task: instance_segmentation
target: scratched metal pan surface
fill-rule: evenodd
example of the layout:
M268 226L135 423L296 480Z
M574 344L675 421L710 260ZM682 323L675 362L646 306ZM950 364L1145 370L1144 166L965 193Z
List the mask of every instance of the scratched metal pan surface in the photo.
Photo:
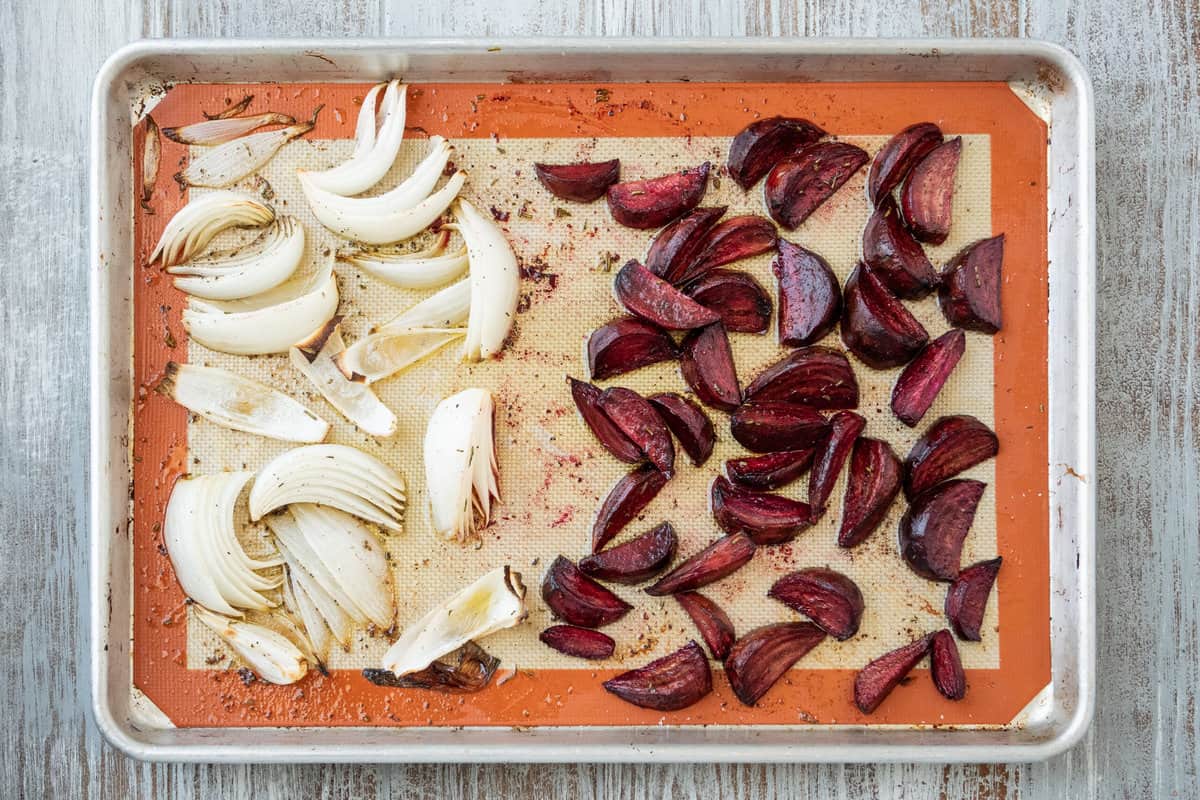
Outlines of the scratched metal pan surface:
M91 680L96 721L113 744L138 759L201 761L518 762L591 761L1031 761L1063 752L1084 734L1092 716L1094 685L1094 185L1091 87L1081 65L1061 47L1031 41L843 40L719 40L277 41L158 41L133 44L113 55L97 77L93 99L90 290L92 307L91 413ZM1039 251L1029 267L1041 294L1039 335L1032 350L1012 349L998 336L994 376L997 419L1004 414L1002 375L1018 392L1022 370L1038 378L1038 395L1023 410L1041 416L1028 438L1037 455L1025 501L1036 513L1038 588L1034 601L1011 607L1031 627L1027 646L1006 626L1007 642L989 666L971 673L984 683L1012 668L1029 679L1027 700L996 724L892 724L799 713L798 719L770 715L768 723L724 724L708 719L618 724L567 716L568 724L462 723L433 725L307 724L291 727L179 724L136 686L134 665L135 525L131 499L134 470L133 430L138 387L135 370L135 285L134 132L146 108L158 102L165 87L193 84L365 84L400 75L411 84L490 84L493 88L569 84L602 84L623 91L633 84L675 85L754 86L753 95L770 94L775 85L830 85L830 92L861 84L865 97L890 85L961 92L965 85L1002 84L1043 124L1044 179L1031 179ZM1038 353L1038 364L1012 365L1006 354ZM525 581L536 586L541 570L533 568Z

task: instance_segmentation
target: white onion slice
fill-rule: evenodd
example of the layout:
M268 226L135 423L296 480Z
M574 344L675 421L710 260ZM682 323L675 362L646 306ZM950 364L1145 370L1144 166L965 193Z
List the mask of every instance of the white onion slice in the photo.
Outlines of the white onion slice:
M221 426L284 441L311 443L323 441L330 425L292 398L267 386L224 369L190 364L180 364L172 361L167 364L159 390L189 410Z
M386 332L395 333L424 328L448 328L462 326L467 320L470 309L471 285L469 280L463 280L439 291L412 306L378 328L375 332L382 333Z
M466 199L460 199L456 205L455 214L459 222L458 228L466 242L470 261L471 308L463 354L464 361L478 361L494 357L501 350L514 322L519 295L520 271L514 252L500 228L490 219L484 217Z
M478 538L478 530L490 524L492 499L499 499L498 474L493 428L494 406L491 394L483 389L473 388L444 399L435 409L429 420L424 442L424 459L427 488L434 530L443 537L463 542Z
M332 636L328 626L304 589L297 584L290 566L285 571L285 578L282 597L284 607L293 615L298 618L311 647L316 660L321 663L327 662Z
M286 352L292 345L305 339L321 328L336 312L338 301L337 284L330 259L309 283L307 291L299 296L275 305L244 311L230 311L192 298L182 315L184 327L192 338L209 349L237 355L250 355Z
M273 112L249 116L210 119L180 127L162 129L163 135L175 142L188 145L213 146L225 143L250 133L260 127L277 124L290 125L295 123L295 119L289 115Z
M316 115L320 110L319 106L310 121L291 125L275 130L247 135L213 147L197 157L190 160L187 167L175 175L175 180L183 187L223 188L232 184L261 168L272 158L281 147L294 139L311 131L315 127Z
M335 317L312 338L321 344L311 343L318 350L310 361L303 346L291 347L289 354L290 363L313 383L322 396L347 419L365 432L378 437L389 437L395 434L397 424L396 417L365 383L348 380L338 368L332 357L346 349L338 325L341 318Z
M383 657L382 667L399 676L422 670L434 661L466 644L502 629L513 627L526 618L525 591L520 574L505 566L493 570L430 611L417 622L409 626Z
M376 136L374 100L379 87L375 87L364 101L356 128L357 145L354 154L344 163L323 172L301 172L301 178L305 185L337 195L346 196L358 194L372 187L384 177L395 161L403 138L406 118L406 87L394 80L388 84L381 110L384 116ZM423 194L428 195L431 186ZM370 139L365 133L370 130Z
M194 606L192 610L197 619L212 630L262 679L270 683L283 685L297 682L307 674L308 662L301 650L291 641L281 634L262 625L229 619L202 607Z
M338 255L338 259L353 264L379 280L400 288L419 290L440 287L460 276L467 270L469 263L465 246L450 254L444 253L450 237L449 231L443 231L433 245L421 251L402 253L390 252L378 249L358 249Z
M179 276L174 279L175 287L195 297L216 300L232 300L256 295L281 284L293 274L301 262L305 247L304 228L292 217L286 216L278 219L254 242L229 254L215 254L170 267L167 272Z
M368 385L393 375L412 366L463 336L465 332L462 328L419 328L393 332L381 332L369 335L334 356L335 367L343 377L353 383Z
M148 262L152 264L160 260L166 268L193 258L213 237L223 230L233 227L259 227L270 223L275 217L274 210L253 198L233 191L219 191L205 194L191 200L173 216L166 226Z
M304 503L295 503L288 507L309 548L315 552L328 572L362 615L381 629L389 629L396 615L384 549L370 529L354 517L338 510Z
M275 536L277 545L286 562L297 588L308 596L328 627L332 636L345 648L349 648L351 634L356 623L365 621L358 613L349 597L340 591L315 554L308 550L303 538L290 513L282 513L266 518L267 525ZM345 605L323 588L320 581L304 566L305 562L287 546L288 541L304 554L304 559L322 573L322 580L333 587L335 593Z
M287 451L265 465L259 473L249 498L251 520L257 521L270 511L291 503L307 502L337 508L393 530L401 531L405 499L405 482L398 473L374 457L355 448L344 445L325 444L304 446Z

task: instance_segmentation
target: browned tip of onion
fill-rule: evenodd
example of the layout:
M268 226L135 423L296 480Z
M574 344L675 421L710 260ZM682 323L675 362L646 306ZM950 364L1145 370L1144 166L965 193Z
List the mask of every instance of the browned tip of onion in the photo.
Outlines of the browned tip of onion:
M488 685L500 663L499 659L491 655L473 641L468 641L447 659L436 660L423 670L400 676L389 670L369 668L362 670L363 677L375 685L385 687L426 689L446 693L460 694L477 692Z
M147 115L147 124L142 157L142 168L141 207L148 213L154 213L149 204L157 179L159 169L161 153L161 143L158 126L153 117Z
M225 119L237 116L243 113L254 99L254 94L247 94L238 103L227 106L224 110L215 114L211 114L201 111L202 115L207 119L212 120Z
M329 338L344 319L344 315L335 315L323 326L305 339L293 345L310 363L314 362Z

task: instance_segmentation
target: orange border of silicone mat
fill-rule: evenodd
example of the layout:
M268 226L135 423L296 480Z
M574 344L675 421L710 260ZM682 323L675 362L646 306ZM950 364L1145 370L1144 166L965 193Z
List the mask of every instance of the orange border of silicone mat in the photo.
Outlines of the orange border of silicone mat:
M408 123L414 131L463 138L733 135L757 115L802 114L838 134L888 135L917 120L934 120L948 133L991 134L992 231L1007 233L1003 298L1006 329L995 337L995 422L1003 446L996 463L997 535L1004 566L1000 573L1001 669L968 671L969 695L957 704L941 699L923 670L868 718L851 703L854 670L793 670L753 710L739 704L718 672L714 693L685 711L666 714L635 708L605 693L599 685L611 670L539 670L467 697L375 688L352 670L312 676L297 686L243 685L234 671L186 669L183 597L162 544L160 523L173 481L187 470L186 411L152 391L167 359L186 357L186 337L178 319L184 297L144 263L163 227L185 200L170 178L186 155L183 147L163 139L163 155L151 215L135 211L137 266L134 273L135 376L138 385L134 432L134 683L179 726L364 725L591 725L844 723L1001 725L1009 723L1050 679L1046 391L1047 373L1046 128L1003 83L887 84L675 84L603 84L599 84L487 85L422 85L409 92ZM269 109L307 117L317 101L327 104L312 138L351 138L363 85L281 85L189 85L173 88L152 113L160 127L186 124L250 92L256 95L251 112ZM141 153L144 124L135 130L135 153ZM140 164L135 164L135 186L141 186Z

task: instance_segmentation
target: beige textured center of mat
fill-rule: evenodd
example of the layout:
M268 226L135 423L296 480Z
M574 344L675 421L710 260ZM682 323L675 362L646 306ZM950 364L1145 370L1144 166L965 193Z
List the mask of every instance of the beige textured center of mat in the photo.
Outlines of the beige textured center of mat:
M478 365L461 364L457 343L375 388L399 419L398 434L379 441L348 424L282 356L250 358L220 354L190 342L189 361L223 367L289 392L333 425L328 441L356 446L399 469L409 482L409 509L404 533L382 538L391 555L400 628L496 565L509 564L524 576L531 613L527 624L486 638L483 645L511 667L583 668L640 664L699 636L673 598L650 598L638 587L611 587L636 609L604 630L619 643L611 663L595 665L560 655L538 642L537 633L552 622L538 591L545 569L559 553L575 560L589 553L591 519L610 486L627 470L598 445L573 408L565 377L587 378L583 347L589 331L620 313L611 291L612 269L643 255L654 232L625 229L612 221L603 200L586 206L555 199L536 182L531 163L621 158L623 179L655 176L706 160L724 163L728 138L463 140L452 160L471 174L465 194L481 208L510 215L503 225L526 272L516 334L501 360ZM896 528L905 504L899 499L877 533L854 550L836 547L844 478L833 491L827 516L788 545L762 548L750 565L704 591L726 608L739 634L770 622L801 618L764 594L776 578L797 568L828 565L854 578L867 600L860 634L846 643L828 640L802 660L807 668L854 668L915 636L944 625L945 584L926 581L908 570L897 554ZM426 421L439 399L471 385L491 389L497 402L497 439L503 504L478 548L441 541L430 528L421 447ZM922 429L943 413L970 413L993 427L992 339L969 332L966 353L918 431L897 422L887 405L898 370L870 371L855 360L868 436L886 439L903 459ZM719 434L716 449L706 466L695 469L680 452L676 476L616 543L669 519L680 536L679 558L689 556L721 534L707 508L709 484L725 460L743 453L729 435L727 414L709 411ZM843 282L861 253L861 232L868 216L863 169L788 239L822 254ZM290 143L263 171L279 213L295 215L305 226L310 256L346 244L315 222L295 178L296 169L323 169L350 156L352 141ZM989 137L965 136L954 199L952 235L944 245L926 250L939 267L964 245L991 234ZM193 474L258 468L291 446L193 419L187 427ZM350 342L428 294L388 287L347 264L337 265L346 340ZM994 465L990 461L966 473L988 484L962 555L964 565L996 555ZM772 329L767 335L730 335L742 385L783 354ZM728 215L765 212L760 186L747 193L727 179L711 184L703 205L729 205ZM609 381L645 392L687 390L675 364L660 364ZM361 632L351 651L332 654L332 668L376 667L388 642ZM192 619L188 631L188 666L199 670L222 645L208 630ZM961 648L964 667L998 668L999 638L985 634L983 643ZM381 189L398 184L428 150L425 140L409 140ZM934 338L949 329L932 298L908 305ZM769 255L729 265L750 272L775 297ZM242 540L256 554L270 549L264 528L249 525L241 508ZM886 137L841 137L874 153ZM780 492L804 500L807 477ZM997 601L989 602L985 630L998 626ZM840 348L836 331L822 343ZM261 192L262 182L247 181L244 187Z

